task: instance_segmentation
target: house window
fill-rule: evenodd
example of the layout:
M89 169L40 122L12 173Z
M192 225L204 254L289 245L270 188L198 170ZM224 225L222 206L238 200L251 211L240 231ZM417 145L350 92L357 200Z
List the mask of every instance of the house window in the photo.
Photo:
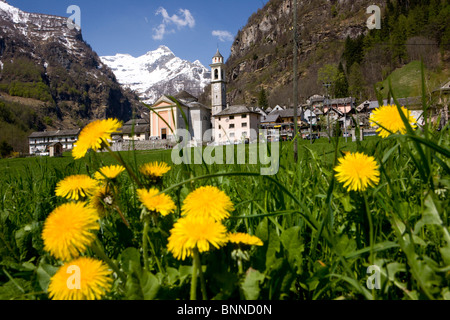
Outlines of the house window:
M235 133L230 133L230 137L233 138L235 137Z
M244 114L241 116L242 118L243 119L247 118L247 114Z
M243 124L242 122L242 127L247 127L247 123L245 121Z
M218 137L221 138L221 134L219 134Z
M221 125L220 124L218 128L220 129L218 130L222 129Z
M230 124L229 127L231 129L235 128L235 125L234 124Z
M230 116L229 119L232 120L234 119L234 116Z

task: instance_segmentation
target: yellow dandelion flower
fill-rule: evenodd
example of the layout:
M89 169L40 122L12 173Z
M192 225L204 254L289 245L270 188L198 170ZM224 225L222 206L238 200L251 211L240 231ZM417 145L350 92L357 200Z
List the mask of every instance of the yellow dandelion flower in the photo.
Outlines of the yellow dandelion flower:
M344 187L346 187L348 191L354 190L355 191L363 191L369 186L373 186L379 183L379 175L380 175L376 161L374 157L366 155L362 153L349 153L338 160L340 164L333 169L337 172L336 177L339 182L344 183Z
M209 218L200 219L192 216L181 218L175 223L173 228L170 232L171 234L168 240L168 250L173 254L176 259L182 260L193 255L193 249L197 248L200 253L208 251L214 247L219 248L227 242L226 227L221 223Z
M139 170L145 177L155 180L160 178L165 174L172 168L166 164L168 163L162 162L150 162L152 163L147 163L141 166Z
M146 208L151 211L155 211L160 213L161 215L165 216L175 211L176 206L172 199L166 194L162 194L158 195L159 191L154 188L149 190L143 189L138 189L137 192L138 197L141 203L143 203Z
M246 245L250 246L254 245L257 246L261 246L264 244L263 243L258 237L254 236L244 233L228 233L227 237L229 242L232 243L239 245Z
M97 181L86 175L80 174L82 175L75 175L69 176L58 182L55 191L55 195L69 199L76 200L87 197L93 194L98 185Z
M116 132L122 127L122 122L116 119L107 119L105 120L97 120L90 123L80 132L78 139L72 151L73 159L78 159L83 158L89 149L93 149L95 151L101 149L103 145L108 145L109 147L112 133Z
M117 178L119 174L123 172L125 169L123 166L119 165L112 165L110 166L106 166L101 168L94 174L94 178L97 180L113 179Z
M89 205L97 211L100 217L104 217L108 211L108 209L112 207L115 202L115 195L117 191L115 187L108 185L100 185L93 194L89 201Z
M113 281L112 276L112 271L109 270L106 264L101 261L86 257L82 257L66 264L61 267L50 280L48 289L49 297L54 300L98 300L111 290Z
M97 212L92 208L81 202L71 202L62 205L53 210L47 218L44 224L42 235L45 250L49 252L56 258L65 261L78 257L80 253L85 251L94 241L96 236L93 232L97 231L100 227L98 221L99 217Z
M406 133L406 127L403 121L396 105L388 105L375 109L370 117L369 122L372 127L380 127L376 130L382 138L386 138L392 133L398 133L402 134ZM412 128L416 128L416 121L415 117L411 115L411 111L407 110L403 105L401 109L406 118L410 124Z
M226 193L213 186L207 186L198 188L189 194L185 199L182 206L182 216L191 215L199 217L211 217L216 221L220 221L230 216L230 212L234 210L234 205Z

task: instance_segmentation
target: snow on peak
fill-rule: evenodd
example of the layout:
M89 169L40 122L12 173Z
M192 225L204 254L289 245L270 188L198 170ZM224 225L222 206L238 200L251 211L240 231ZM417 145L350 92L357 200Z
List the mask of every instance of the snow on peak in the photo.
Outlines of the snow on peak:
M26 21L28 17L28 14L24 12L17 8L10 5L5 1L0 1L0 15L2 12L7 15L14 23L18 23Z
M139 57L134 57L128 54L117 54L114 56L106 56L100 57L103 63L110 67L114 73L119 83L126 87L136 91L143 101L147 103L152 103L163 94L173 94L176 92L164 92L165 90L170 91L178 90L179 88L186 89L191 89L191 93L199 95L204 88L210 81L210 72L198 60L193 63L179 58L167 47L162 45L157 49L149 52Z
M158 49L159 50L160 50L172 53L172 52L168 47L164 45L160 45Z

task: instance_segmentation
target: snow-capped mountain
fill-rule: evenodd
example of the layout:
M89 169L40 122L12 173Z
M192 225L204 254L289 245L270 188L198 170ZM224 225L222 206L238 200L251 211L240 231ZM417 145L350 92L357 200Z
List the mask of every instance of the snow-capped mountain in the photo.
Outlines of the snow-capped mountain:
M114 56L106 56L100 57L103 63L111 68L120 84L135 91L144 102L150 104L154 103L161 95L166 94L174 95L180 91L185 90L195 96L199 96L203 91L204 87L210 82L211 76L211 72L198 61L192 62L187 61L175 56L175 55L167 46L161 46L157 49L139 57L134 57L128 54L117 54Z
M48 110L42 107L37 112L53 121L47 121L61 128L83 124L91 120L112 116L125 120L131 117L134 106L138 106L138 102L120 86L111 70L102 63L98 55L83 39L81 30L68 23L68 18L46 14L25 12L9 4L5 0L0 0L0 88L2 94L39 100L53 106Z
M76 50L77 44L81 38L81 30L74 28L68 28L67 23L67 18L51 15L36 13L31 13L25 12L9 4L4 0L0 0L0 19L3 32L8 33L17 33L23 36L30 41L46 41L51 38L55 38L64 43L70 51L74 49L76 54L80 54L80 50Z

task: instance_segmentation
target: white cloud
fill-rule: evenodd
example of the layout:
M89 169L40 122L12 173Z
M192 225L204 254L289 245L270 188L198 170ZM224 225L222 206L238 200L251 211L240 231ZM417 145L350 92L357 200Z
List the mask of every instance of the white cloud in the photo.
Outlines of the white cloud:
M152 36L154 40L161 40L163 39L165 34L166 34L166 28L165 24L160 24L158 27L153 29L154 31L153 36Z
M214 30L213 32L212 30L212 35L216 37L218 37L221 42L233 41L234 40L234 36L228 31L220 30Z
M161 7L156 11L155 15L162 15L163 19L162 23L158 27L153 29L154 30L153 39L158 40L162 40L165 34L175 32L173 29L169 30L167 28L168 26L175 25L179 29L186 27L193 28L196 22L194 18L188 9L179 9L179 15L175 14L170 16L165 8Z

